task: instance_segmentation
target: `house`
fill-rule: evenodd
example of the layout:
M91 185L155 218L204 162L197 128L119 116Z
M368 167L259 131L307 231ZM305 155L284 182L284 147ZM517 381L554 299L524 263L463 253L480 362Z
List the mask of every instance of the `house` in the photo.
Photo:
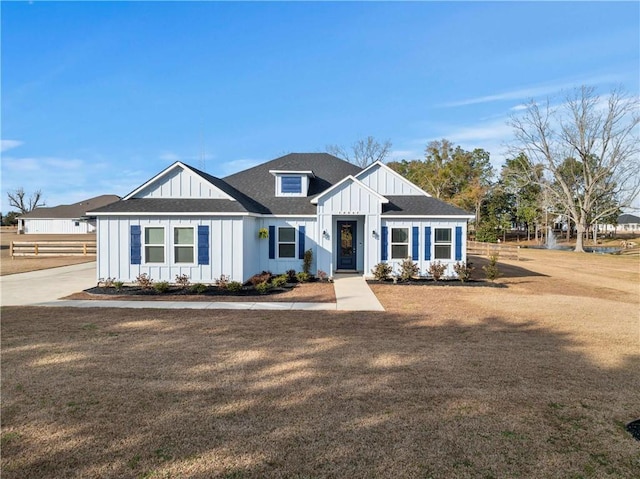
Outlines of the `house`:
M94 209L119 201L121 197L114 195L103 195L88 199L70 205L62 205L54 207L39 207L29 212L18 217L18 234L75 234L94 233L96 229L96 222L94 217L87 216L87 210Z
M379 262L388 262L398 271L403 259L412 258L424 273L433 260L447 264L447 275L454 275L453 266L457 261L465 261L467 222L473 215L434 198L382 163L377 162L364 169L325 153L292 153L221 179L179 162L173 164L115 203L91 211L97 218L97 276L132 282L140 273L146 273L153 279L174 282L176 275L188 274L192 282L212 283L223 275L242 282L263 269L279 274L292 269L300 272L305 249L313 252L312 273L321 270L330 275L342 272L357 272L369 277L372 268Z
M618 216L616 225L610 224L603 225L602 228L605 232L610 233L617 235L621 234L623 235L627 234L629 235L640 234L640 217L630 214L626 213Z

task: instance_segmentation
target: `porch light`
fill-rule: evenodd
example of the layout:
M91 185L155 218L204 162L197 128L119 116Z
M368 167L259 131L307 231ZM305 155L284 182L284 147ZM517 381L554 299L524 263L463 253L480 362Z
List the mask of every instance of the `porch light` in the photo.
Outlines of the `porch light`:
M375 238L377 238L378 234L376 230L374 229L372 232L372 236Z

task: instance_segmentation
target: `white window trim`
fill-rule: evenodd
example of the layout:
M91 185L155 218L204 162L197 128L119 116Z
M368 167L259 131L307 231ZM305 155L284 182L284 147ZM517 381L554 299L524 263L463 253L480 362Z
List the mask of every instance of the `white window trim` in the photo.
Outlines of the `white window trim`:
M298 230L295 226L291 226L287 225L288 226L276 226L276 233L277 236L276 241L276 258L284 260L293 260L297 259L296 253L298 249ZM286 241L288 242L280 242L280 228L290 228L294 230L294 241L292 242ZM280 256L280 247L279 249L280 244L294 244L294 255L290 257L284 257Z
M171 245L172 245L171 251L172 253L172 264L178 266L192 266L197 264L197 238L196 234L195 226L187 225L176 225L172 227ZM193 230L193 243L190 245L179 245L175 243L175 229L185 229L189 228ZM176 260L175 247L191 247L193 250L193 261L189 263L178 263Z
M275 175L275 179L276 197L306 197L308 192L309 182L309 175L301 173L297 173L285 174L279 173ZM300 193L287 193L282 191L282 177L296 177L300 178L301 185L301 189Z
M433 234L433 253L432 258L433 256L434 261L445 260L452 260L454 255L453 238L454 238L453 233L453 228L449 227L434 227ZM448 258L436 258L436 246L449 246L450 254ZM446 242L437 242L437 237L436 230L449 230L450 241Z
M166 227L163 225L146 225L142 227L142 236L141 240L142 250L142 264L152 266L167 266L167 242ZM146 246L163 246L164 250L163 258L163 262L147 262L146 253ZM163 229L164 242L162 245L153 243L149 244L146 243L146 230L150 228L158 229L159 228Z
M411 250L411 246L410 227L402 227L390 227L389 238L390 239L389 243L390 247L389 256L390 260L394 260L405 259L410 256ZM393 229L402 229L406 230L407 234L407 242L393 242ZM393 245L407 245L407 255L401 258L393 257Z

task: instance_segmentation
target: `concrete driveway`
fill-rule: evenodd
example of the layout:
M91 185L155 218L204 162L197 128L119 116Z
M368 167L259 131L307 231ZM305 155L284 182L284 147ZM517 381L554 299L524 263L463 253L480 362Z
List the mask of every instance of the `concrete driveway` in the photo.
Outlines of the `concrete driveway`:
M96 285L96 262L91 262L31 272L13 274L0 277L1 306L22 306L52 301Z

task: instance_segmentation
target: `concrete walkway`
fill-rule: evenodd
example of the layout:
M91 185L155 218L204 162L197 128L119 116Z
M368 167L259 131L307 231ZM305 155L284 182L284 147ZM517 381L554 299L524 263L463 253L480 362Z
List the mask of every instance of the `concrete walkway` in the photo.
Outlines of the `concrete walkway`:
M0 276L1 306L30 306L95 308L97 307L151 309L218 309L241 310L274 310L279 311L300 310L385 311L362 277L357 275L337 275L334 284L337 303L273 302L161 301L79 300L61 300L57 299L91 287L96 284L95 262L87 263L31 272Z
M334 278L334 286L337 303L337 309L344 311L384 311L383 307L366 282L362 275L352 274L337 274Z

